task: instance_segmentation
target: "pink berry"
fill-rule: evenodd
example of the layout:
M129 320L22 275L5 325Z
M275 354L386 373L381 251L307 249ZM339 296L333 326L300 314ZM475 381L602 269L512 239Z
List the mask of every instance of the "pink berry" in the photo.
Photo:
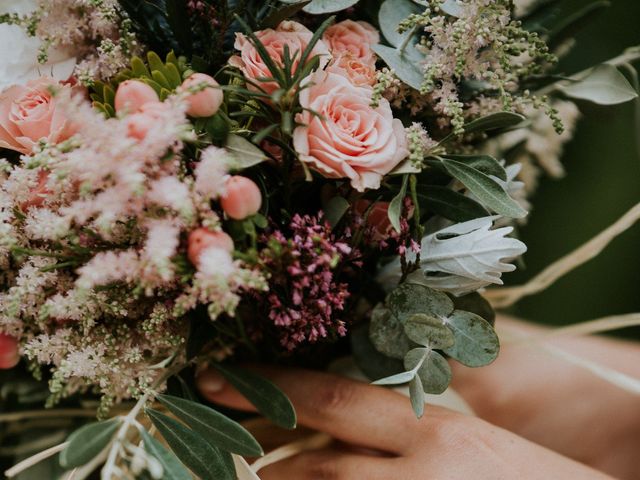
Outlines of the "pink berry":
M209 85L196 93L191 94L185 98L188 106L187 115L194 117L209 117L216 114L224 100L224 96L223 92L219 87L218 82L210 76L202 73L195 73L185 80L182 84L182 89L187 90L193 88L199 88L204 84Z
M17 365L20 359L18 341L14 337L4 334L0 334L0 370L13 368Z
M145 104L152 103L156 103L160 101L159 96L152 87L141 81L135 80L127 80L119 85L115 97L115 108L117 113L133 113L139 111Z
M234 251L234 243L230 236L223 232L213 232L205 227L201 227L191 231L188 237L187 255L192 264L198 266L200 257L203 251L209 248L218 248L226 251L230 253Z
M260 209L262 202L262 198L260 190L256 184L248 178L241 176L232 176L226 181L225 188L225 192L221 197L220 201L222 208L229 217L236 220L242 220L256 214Z

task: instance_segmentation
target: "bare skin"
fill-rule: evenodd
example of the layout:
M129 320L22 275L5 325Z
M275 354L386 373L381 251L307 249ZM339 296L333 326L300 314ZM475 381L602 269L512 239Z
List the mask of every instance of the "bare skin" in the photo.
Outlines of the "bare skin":
M404 480L508 480L566 479L601 480L612 478L481 419L462 415L444 408L430 406L421 420L414 418L406 398L390 390L356 382L324 373L294 370L260 369L260 373L269 377L285 391L295 405L300 424L329 434L340 442L328 448L304 453L266 468L259 473L264 480L284 479L309 480L331 479ZM198 377L198 384L203 395L212 402L241 410L252 410L251 405L235 390L211 370Z
M621 479L640 479L640 399L635 395L598 378L588 371L551 356L540 349L506 344L502 347L499 357L493 365L473 370L453 362L453 386L467 401L481 418L497 426L504 428L538 444ZM558 338L547 343L639 379L640 377L640 344L602 337ZM509 318L498 318L498 327L509 333L532 335L545 333L546 329Z

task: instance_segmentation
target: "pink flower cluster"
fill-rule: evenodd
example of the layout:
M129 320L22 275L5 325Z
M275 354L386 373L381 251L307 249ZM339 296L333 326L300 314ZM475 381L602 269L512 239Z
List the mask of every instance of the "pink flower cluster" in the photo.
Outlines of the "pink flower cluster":
M344 336L346 332L345 322L339 319L339 313L345 309L345 303L350 295L347 284L338 282L335 271L336 266L345 262L354 252L348 244L333 237L330 226L321 216L317 217L295 215L291 222L289 236L277 230L264 239L268 246L262 253L261 257L268 270L272 272L269 282L269 291L266 295L266 302L270 312L269 317L277 328L282 345L291 351L304 342L313 343L328 337Z

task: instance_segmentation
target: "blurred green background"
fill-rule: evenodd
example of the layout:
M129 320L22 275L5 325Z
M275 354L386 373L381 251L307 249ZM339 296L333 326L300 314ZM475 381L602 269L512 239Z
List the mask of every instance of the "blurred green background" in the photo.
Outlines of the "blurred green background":
M612 107L599 107L580 101L579 106L583 115L574 138L566 147L563 160L567 173L565 178L558 180L544 178L533 200L534 209L520 235L530 248L525 257L526 268L508 276L506 281L511 285L524 282L561 256L571 251L610 225L640 200L640 156L635 143L640 129L634 122L634 102ZM541 323L558 325L594 319L607 315L640 312L640 224L636 224L611 244L600 256L566 276L544 292L521 301L513 310L515 314ZM577 34L577 47L560 62L559 70L566 73L574 73L598 62L617 56L627 47L640 44L640 0L612 0L610 7ZM563 1L567 14L585 4L584 0ZM618 333L640 340L640 328L632 328Z

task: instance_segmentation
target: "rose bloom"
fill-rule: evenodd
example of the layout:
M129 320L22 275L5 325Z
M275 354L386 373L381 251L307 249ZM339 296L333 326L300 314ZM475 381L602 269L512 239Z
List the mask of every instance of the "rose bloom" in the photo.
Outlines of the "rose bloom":
M295 118L300 125L294 130L293 139L294 147L300 159L325 176L331 178L349 178L353 187L359 191L379 188L382 178L404 159L408 154L405 131L400 120L394 119L389 103L383 98L377 108L371 108L371 89L352 85L346 78L334 73L318 71L308 79L311 85L300 92L300 104L305 110ZM320 116L311 113L316 111Z
M66 140L75 133L75 128L58 106L60 98L68 98L71 94L71 86L61 85L52 79L43 77L38 79L29 81L26 85L17 85L9 88L0 95L0 147L17 151L24 154L30 154L40 140L56 143ZM55 97L51 91L56 90Z
M379 43L380 39L378 31L371 25L363 21L359 21L345 20L329 27L325 32L323 36L323 41L327 44L332 55L337 56L348 53L364 63L375 64L376 58L375 54L370 46Z
M344 53L334 60L326 70L333 73L340 75L346 78L353 84L357 86L373 86L376 82L376 73L375 64L364 62L358 58L349 53Z
M282 21L274 31L274 29L267 29L256 32L256 36L264 45L271 59L279 66L283 67L284 45L288 46L290 56L294 59L291 71L295 72L299 66L301 56L311 40L313 33L301 24L293 21ZM273 93L279 87L276 81L264 81L263 78L272 78L272 75L250 40L243 34L237 32L234 47L240 51L240 55L231 57L229 63L241 70L247 78L259 83L262 90L269 94ZM332 56L323 41L317 41L309 57L320 56L320 68L324 68ZM258 90L255 86L249 85L249 89Z

